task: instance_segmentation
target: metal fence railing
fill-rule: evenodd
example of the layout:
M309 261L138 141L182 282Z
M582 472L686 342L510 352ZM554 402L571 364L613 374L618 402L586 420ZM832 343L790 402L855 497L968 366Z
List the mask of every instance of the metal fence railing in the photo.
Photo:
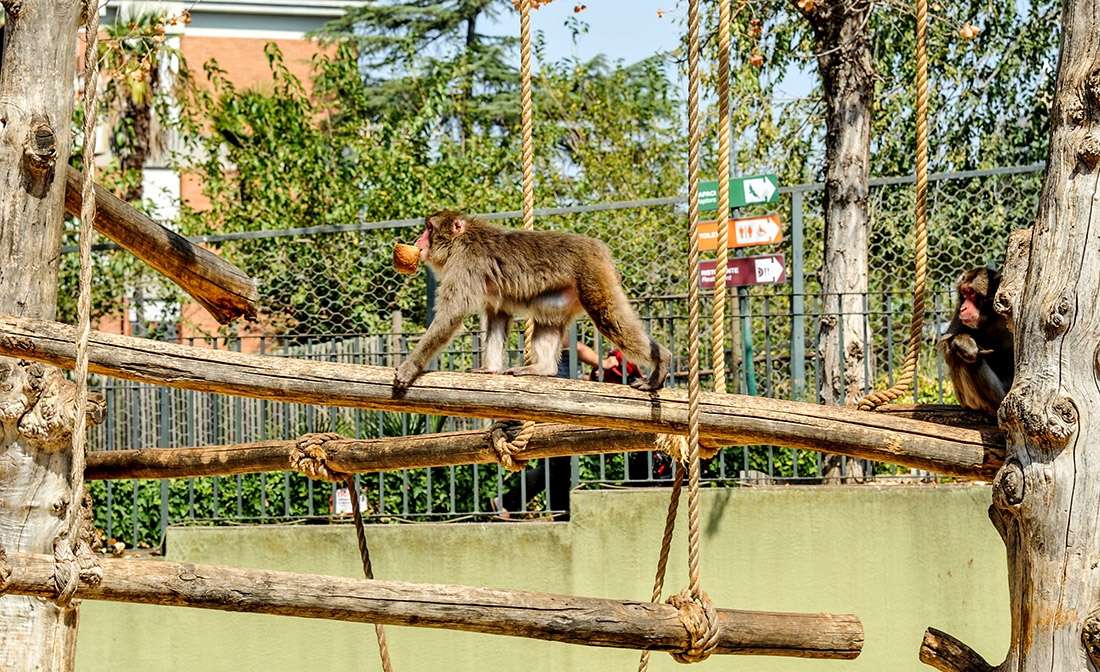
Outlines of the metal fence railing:
M207 237L219 253L254 276L261 293L261 322L202 335L200 324L181 319L159 332L189 345L298 358L394 366L416 342L429 311L427 273L399 277L389 266L393 242L413 238L407 221L388 225L361 225L334 230ZM240 443L333 431L352 437L369 438L483 427L477 420L279 403L164 388L94 377L92 387L107 397L107 421L90 432L90 450ZM765 251L785 253L789 283L737 290L729 307L726 326L730 391L806 401L815 401L819 383L816 336L825 305L820 292L822 224L820 184L783 188L775 208L785 224L783 243ZM511 475L493 464L361 475L359 479L369 515L377 520L425 520L496 516L504 505L515 518L523 508L566 515L569 487L661 484L671 469L658 455L636 453L553 460L524 475ZM1035 214L1041 166L933 176L930 192L930 297L921 365L913 387L916 399L928 403L954 399L933 344L953 310L953 283L968 267L1001 262L1010 229L1029 225ZM338 517L347 508L346 495L337 487L290 472L245 476L93 484L98 523L110 537L153 544L167 524L183 522L273 522ZM607 240L622 270L623 281L649 331L675 352L670 386L687 384L686 238L681 198L614 209L588 208L540 216L539 227L577 231ZM866 335L866 387L887 387L904 360L912 298L912 179L877 180L871 187L870 286L858 312L834 317L859 321ZM821 482L821 459L818 453L768 446L727 448L705 466L704 479L715 485ZM437 362L440 369L468 370L477 366L479 336L474 318ZM924 478L888 465L864 463L869 478ZM583 319L572 337L604 352L610 349ZM711 370L709 346L701 354L705 386ZM511 343L513 361L519 362L522 350L517 333ZM703 320L703 343L709 343L709 320Z

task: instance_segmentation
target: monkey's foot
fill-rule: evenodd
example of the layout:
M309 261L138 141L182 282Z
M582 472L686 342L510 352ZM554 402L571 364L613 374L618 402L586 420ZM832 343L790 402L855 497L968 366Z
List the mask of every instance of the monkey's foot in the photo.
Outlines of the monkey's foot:
M398 367L395 372L395 376L393 385L394 389L399 391L407 389L420 373L418 368L407 361Z
M518 367L506 370L502 373L505 375L522 376L541 376L548 377L556 375L557 371L556 367L551 371L542 370L535 366L529 366Z

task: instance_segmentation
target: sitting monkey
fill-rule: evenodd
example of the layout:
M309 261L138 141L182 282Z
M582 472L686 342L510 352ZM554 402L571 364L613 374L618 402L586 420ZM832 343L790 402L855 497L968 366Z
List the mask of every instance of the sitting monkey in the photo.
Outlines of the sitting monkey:
M505 361L505 344L513 315L522 314L534 320L531 365L505 370L503 374L555 376L565 333L580 313L586 312L602 335L619 345L628 360L650 365L650 376L631 383L637 390L650 391L661 388L670 370L671 352L650 337L628 301L607 247L597 240L571 233L507 229L459 212L441 211L426 218L425 229L416 242L422 260L428 264L439 280L435 318L415 349L397 369L393 387L404 390L422 373L435 354L449 343L467 315L480 311L486 318L487 331L481 372L500 373Z

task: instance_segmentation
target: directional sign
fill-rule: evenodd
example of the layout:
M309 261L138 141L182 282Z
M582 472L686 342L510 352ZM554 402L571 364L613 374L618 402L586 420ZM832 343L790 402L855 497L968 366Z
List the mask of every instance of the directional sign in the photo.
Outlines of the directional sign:
M781 283L786 281L785 270L785 262L782 254L775 254L741 258L732 258L728 260L726 284L731 287ZM701 288L706 289L713 289L715 282L715 271L716 261L701 261L700 265L701 275Z
M730 219L728 228L730 235L727 247L734 248L777 243L782 241L782 231L779 215L774 214L761 217L738 219ZM699 222L699 249L703 251L718 249L718 222Z
M736 208L752 205L778 202L778 177L774 173L733 179L730 180L730 208ZM699 190L699 207L701 211L718 210L718 181L705 181L700 183Z

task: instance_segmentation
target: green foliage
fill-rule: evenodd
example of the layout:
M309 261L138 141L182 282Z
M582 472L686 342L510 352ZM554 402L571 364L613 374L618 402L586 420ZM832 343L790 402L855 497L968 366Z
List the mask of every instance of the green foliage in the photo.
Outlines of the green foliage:
M933 172L1028 164L1045 158L1058 45L1057 3L1047 0L1018 3L933 3L929 21L930 129ZM778 169L782 183L811 181L820 175L824 138L822 94L816 73L815 54L836 46L816 43L808 23L788 0L769 0L740 6L732 28L733 132L737 142L738 171L746 173ZM877 4L868 24L876 80L871 156L871 175L907 175L914 171L915 123L915 21L912 4ZM791 99L778 94L801 74L814 84L806 97ZM713 87L716 35L708 35L710 78ZM715 22L717 2L709 0L706 21ZM966 25L980 29L973 40L960 35ZM763 56L762 66L754 67L749 60L755 52Z
M424 122L416 126L417 136L424 141L442 129L461 142L474 136L490 133L495 129L507 131L518 122L519 112L514 102L520 75L509 57L518 40L514 37L488 35L479 29L504 12L513 12L509 0L386 0L349 9L344 16L327 24L316 36L326 41L354 41L358 48L358 60L363 77L362 110L371 121L401 123L418 118Z

